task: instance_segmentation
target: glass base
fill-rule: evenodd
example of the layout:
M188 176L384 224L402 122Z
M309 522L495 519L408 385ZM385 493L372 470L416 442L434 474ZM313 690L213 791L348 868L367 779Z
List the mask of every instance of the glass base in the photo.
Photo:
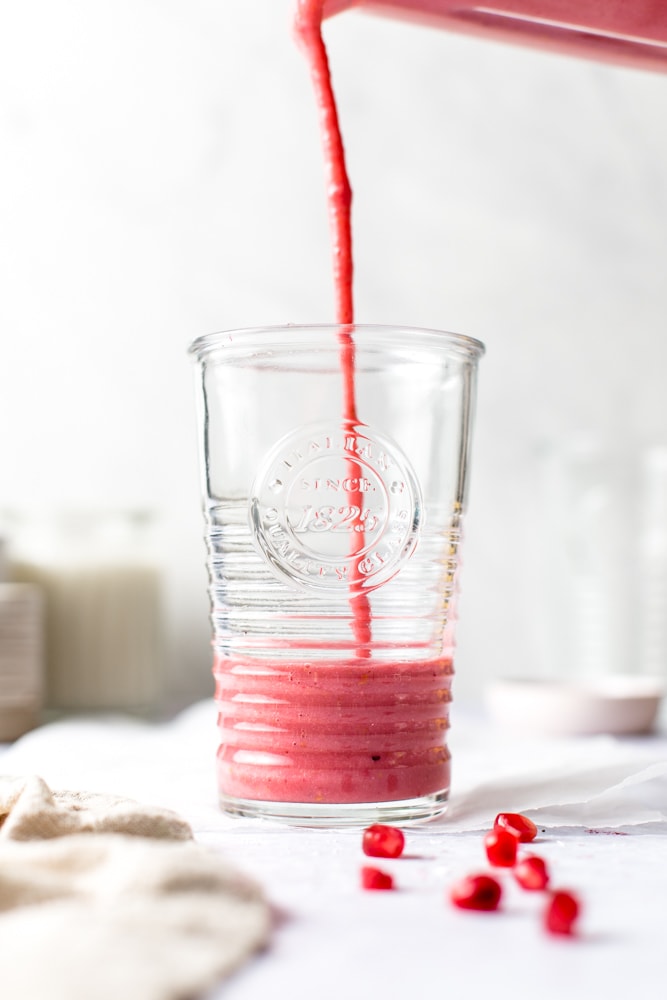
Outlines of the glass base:
M413 799L370 803L316 803L276 802L235 798L221 793L219 799L222 810L230 815L281 822L293 826L320 828L365 827L373 823L406 824L424 822L440 817L447 811L448 789L439 792Z

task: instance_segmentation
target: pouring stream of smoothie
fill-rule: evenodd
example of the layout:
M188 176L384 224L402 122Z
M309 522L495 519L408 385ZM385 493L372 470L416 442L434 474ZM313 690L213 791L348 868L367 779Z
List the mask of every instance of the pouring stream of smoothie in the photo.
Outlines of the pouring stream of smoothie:
M297 12L295 20L295 31L308 59L320 117L320 124L326 174L329 222L332 242L334 287L336 299L336 322L342 325L351 325L354 321L353 294L352 288L353 270L351 221L352 192L346 168L345 155L331 79L327 53L321 30L323 0L297 0ZM353 365L350 370L345 370L346 407L355 410Z
M342 417L344 429L352 429L358 422L355 386L355 359L353 335L354 312L353 299L353 267L351 217L352 193L345 162L345 154L332 85L327 52L322 36L323 0L297 0L295 31L308 59L319 112L327 187L327 203L332 246L334 287L336 306L336 321L339 325L340 361L343 386ZM360 589L361 575L353 569L350 581L350 601L357 658L370 658L371 618L368 596ZM360 490L349 490L346 498L348 504L362 511L364 498ZM352 534L351 555L358 553L364 546L364 530ZM348 460L349 478L357 482L362 472L353 460Z
M339 368L341 383L340 411L332 417L352 442L344 460L345 504L338 513L356 511L357 522L349 534L346 587L351 635L325 631L331 638L320 641L307 634L298 642L271 635L265 643L242 636L236 648L229 649L227 633L221 634L214 665L221 741L217 761L221 798L226 808L247 815L274 815L271 802L280 818L306 817L310 823L321 809L326 820L337 817L337 807L396 803L397 815L412 815L412 808L423 809L419 817L441 813L450 783L450 757L446 742L451 697L453 624L448 623L435 645L404 635L404 641L380 636L387 617L373 630L367 580L360 571L373 529L372 510L364 494L365 466L354 450L356 437L366 430L357 408L360 369L355 354L351 217L351 194L326 49L321 34L324 0L296 0L296 35L308 59L319 112L326 173L328 215L332 242ZM353 809L340 814L356 822L362 814Z

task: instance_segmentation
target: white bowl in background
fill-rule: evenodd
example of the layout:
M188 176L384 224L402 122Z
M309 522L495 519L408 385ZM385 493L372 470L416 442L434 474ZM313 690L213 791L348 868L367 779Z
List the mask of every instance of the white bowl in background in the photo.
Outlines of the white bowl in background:
M554 680L535 678L505 678L491 682L486 689L485 704L490 717L499 725L517 732L527 732L545 735L642 734L652 731L666 684L659 678L623 674L576 680Z

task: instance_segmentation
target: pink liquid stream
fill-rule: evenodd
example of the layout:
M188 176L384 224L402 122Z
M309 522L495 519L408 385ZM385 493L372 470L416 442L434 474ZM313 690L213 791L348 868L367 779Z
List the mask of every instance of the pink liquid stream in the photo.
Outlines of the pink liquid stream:
M372 660L372 621L368 596L361 588L362 577L352 569L349 594L354 642L354 656L337 655L334 643L319 658L282 660L277 646L273 658L216 655L214 670L221 742L217 757L218 779L223 797L256 801L324 804L402 801L436 794L449 789L450 757L446 744L453 668L451 655L411 662ZM351 429L359 422L356 404L351 209L352 196L325 45L321 33L324 0L297 0L296 35L307 56L319 112L326 175L342 385L342 425ZM348 491L347 503L362 509L364 499L360 491ZM364 533L354 533L350 556L364 547ZM348 476L358 481L361 472L352 460L348 462Z

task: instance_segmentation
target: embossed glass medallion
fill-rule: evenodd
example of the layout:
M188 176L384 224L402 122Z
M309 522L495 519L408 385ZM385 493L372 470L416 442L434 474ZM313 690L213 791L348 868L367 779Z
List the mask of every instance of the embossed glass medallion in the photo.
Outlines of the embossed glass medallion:
M384 435L360 424L346 430L333 422L298 428L280 440L266 455L252 489L249 504L250 523L255 542L274 570L284 579L304 588L333 592L371 591L393 578L417 545L422 508L419 486L409 462L398 446Z

